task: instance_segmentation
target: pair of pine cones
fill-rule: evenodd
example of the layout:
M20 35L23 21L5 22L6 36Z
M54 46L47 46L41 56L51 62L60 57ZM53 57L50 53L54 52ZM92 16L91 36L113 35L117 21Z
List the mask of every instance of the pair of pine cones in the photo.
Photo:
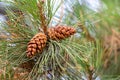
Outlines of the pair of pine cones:
M37 53L41 53L42 52L44 47L46 46L47 38L47 37L44 33L40 32L41 33L36 34L30 41L28 44L27 49L27 57L31 58ZM60 40L61 40L69 37L75 33L76 33L76 30L74 28L65 26L57 26L55 27L49 28L48 31L48 37L53 40L57 40L55 41Z

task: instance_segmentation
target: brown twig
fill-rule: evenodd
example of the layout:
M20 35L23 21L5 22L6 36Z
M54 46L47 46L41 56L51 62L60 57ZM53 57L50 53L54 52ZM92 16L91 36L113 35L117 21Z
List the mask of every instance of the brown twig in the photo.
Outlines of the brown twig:
M88 69L88 80L93 80L94 67L93 66L89 66Z
M95 73L95 69L93 65L90 65L88 59L85 59L84 61L86 65L86 67L84 68L86 68L87 80L93 80L93 74Z
M47 24L44 12L44 1L43 0L39 0L38 4L37 4L39 11L39 15L41 23L40 24L45 34L47 34Z

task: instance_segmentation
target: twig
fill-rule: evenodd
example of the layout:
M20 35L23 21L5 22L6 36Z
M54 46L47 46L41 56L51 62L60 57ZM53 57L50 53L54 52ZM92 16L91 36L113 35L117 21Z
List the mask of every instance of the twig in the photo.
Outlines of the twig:
M44 1L43 0L39 0L38 4L37 5L39 10L39 14L41 23L40 24L45 34L47 34L47 24L44 12Z
M94 68L93 66L89 66L88 69L88 80L93 80Z

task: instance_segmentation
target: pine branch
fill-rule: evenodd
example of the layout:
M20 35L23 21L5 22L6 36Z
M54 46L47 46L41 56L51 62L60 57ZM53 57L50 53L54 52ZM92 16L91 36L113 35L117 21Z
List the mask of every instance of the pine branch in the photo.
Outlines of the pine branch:
M41 23L40 24L45 34L47 34L47 25L46 18L44 12L44 1L43 0L39 0L38 4L37 4L39 11L39 15Z

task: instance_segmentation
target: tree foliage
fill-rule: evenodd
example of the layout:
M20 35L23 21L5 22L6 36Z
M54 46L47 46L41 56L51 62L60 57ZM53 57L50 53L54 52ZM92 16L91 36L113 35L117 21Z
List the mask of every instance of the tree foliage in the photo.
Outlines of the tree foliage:
M95 80L99 79L104 80L116 80L120 78L119 67L120 63L119 62L119 53L120 43L119 30L120 32L119 23L120 16L119 11L119 2L118 0L110 1L107 0L101 1L101 9L97 12L96 12L92 10L85 4L80 4L78 0L75 0L75 3L70 6L70 9L65 8L64 10L65 12L64 16L59 13L61 16L57 17L56 14L59 9L63 5L64 1L60 0L62 1L60 3L56 5L57 1L58 0L15 0L9 3L13 5L16 7L15 12L8 7L7 8L7 14L8 20L6 21L7 27L5 24L4 29L3 29L5 33L2 33L0 44L0 78L4 80L14 80L12 79L19 80L17 79L24 80L64 80L62 79L69 80ZM33 37L35 35L40 32L41 32L47 35L47 41L46 46L41 54L38 54L31 58L28 58L26 54L27 46L29 42ZM76 34L62 40L51 40L47 34L47 30L52 27L55 23L53 22L57 20L54 17L59 18L57 25L53 26L55 27L59 25L65 25L70 26L76 29ZM62 19L61 18L62 15L63 16ZM68 5L70 4L65 4Z

